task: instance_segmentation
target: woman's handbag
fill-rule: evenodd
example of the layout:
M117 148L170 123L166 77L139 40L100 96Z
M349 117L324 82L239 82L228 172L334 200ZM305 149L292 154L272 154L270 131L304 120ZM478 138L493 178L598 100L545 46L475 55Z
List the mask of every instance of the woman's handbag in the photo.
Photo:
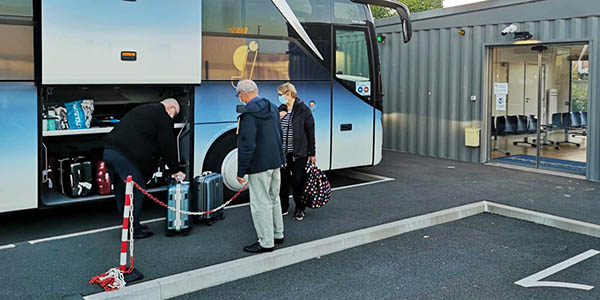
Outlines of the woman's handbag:
M331 196L331 186L329 181L326 176L314 163L308 162L306 168L307 178L303 196L303 200L306 206L306 207L314 209L319 208L323 206L330 200Z

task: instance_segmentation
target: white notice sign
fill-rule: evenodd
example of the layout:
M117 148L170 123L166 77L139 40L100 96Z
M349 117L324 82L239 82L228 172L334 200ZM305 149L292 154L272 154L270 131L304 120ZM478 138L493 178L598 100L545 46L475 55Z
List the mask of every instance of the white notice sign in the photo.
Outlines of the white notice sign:
M494 86L494 94L499 95L507 95L508 93L508 83L495 83Z
M499 111L506 111L506 96L505 94L499 95L501 94L497 94L496 97L496 110Z

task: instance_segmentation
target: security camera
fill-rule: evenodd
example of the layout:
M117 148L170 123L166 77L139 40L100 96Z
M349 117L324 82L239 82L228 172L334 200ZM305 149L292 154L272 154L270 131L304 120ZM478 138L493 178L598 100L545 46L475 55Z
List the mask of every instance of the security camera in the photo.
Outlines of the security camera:
M518 30L518 26L515 24L511 24L503 30L501 31L501 35L504 36L508 35L507 34L516 32Z

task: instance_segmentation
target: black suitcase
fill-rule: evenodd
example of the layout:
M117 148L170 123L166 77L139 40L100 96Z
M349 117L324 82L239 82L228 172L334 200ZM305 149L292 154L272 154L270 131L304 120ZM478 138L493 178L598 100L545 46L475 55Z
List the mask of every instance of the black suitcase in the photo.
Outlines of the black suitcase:
M69 158L59 159L60 184L62 193L71 197L80 197L89 195L92 193L93 181L92 177L93 177L91 162L80 157L75 159Z
M223 179L221 174L209 172L205 172L200 176L194 178L193 194L195 202L199 211L207 211L212 210L222 205L224 201L223 192ZM210 226L217 218L224 219L223 209L216 212L200 216L195 219L196 222L205 222Z

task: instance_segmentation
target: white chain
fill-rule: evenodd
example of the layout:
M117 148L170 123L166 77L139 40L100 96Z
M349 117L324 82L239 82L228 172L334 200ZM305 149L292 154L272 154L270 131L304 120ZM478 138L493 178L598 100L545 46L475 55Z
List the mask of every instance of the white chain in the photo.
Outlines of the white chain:
M102 277L103 276L99 277L99 280L102 281L108 278L114 278L114 282L113 283L108 285L109 289L110 288L119 290L126 286L126 281L124 280L124 276L122 271L118 268L111 268L106 272L106 276Z
M133 257L134 247L134 213L133 196L134 192L131 192L130 197L130 212L129 219L130 223L129 225L130 245L130 256Z
M179 209L169 206L166 208L174 212L183 214L187 215L196 216L206 215L210 213L214 213L222 209L235 199L231 199L213 210L210 212L206 211L202 212L195 212L187 211Z

